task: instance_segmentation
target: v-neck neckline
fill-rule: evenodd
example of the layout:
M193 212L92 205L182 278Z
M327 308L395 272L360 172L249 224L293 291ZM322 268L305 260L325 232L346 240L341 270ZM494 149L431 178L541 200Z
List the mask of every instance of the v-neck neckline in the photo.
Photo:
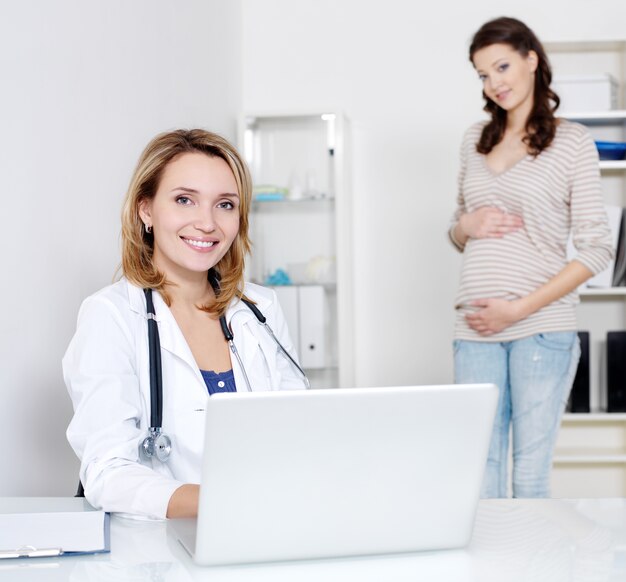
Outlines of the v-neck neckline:
M483 164L488 173L494 178L498 178L503 176L507 174L519 166L523 162L527 159L533 157L529 154L527 154L518 160L512 165L501 172L497 172L490 167L487 160L487 156L484 154L480 154Z

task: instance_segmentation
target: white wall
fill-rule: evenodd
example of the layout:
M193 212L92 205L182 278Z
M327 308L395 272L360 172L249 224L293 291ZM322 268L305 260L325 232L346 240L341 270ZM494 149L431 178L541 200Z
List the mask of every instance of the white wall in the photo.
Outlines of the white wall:
M334 107L344 110L353 123L353 178L356 288L355 309L356 380L358 385L446 382L452 380L451 341L454 315L452 308L461 260L448 243L445 234L454 205L459 144L465 127L482 117L481 87L466 57L470 36L485 20L504 15L524 19L543 40L626 38L626 4L621 0L527 0L523 2L508 0L447 1L425 4L407 0L366 1L360 0L243 0L243 107L249 111L313 111Z
M4 443L0 477L0 495L66 495L74 490L78 466L63 435L72 411L61 377L60 360L74 329L77 309L83 297L111 281L118 259L119 208L132 168L142 147L156 132L179 126L205 126L233 138L238 110L310 110L337 106L348 114L353 126L355 226L357 380L359 384L437 382L451 380L452 304L460 261L443 236L454 202L458 146L464 127L480 116L480 89L465 55L470 34L486 19L506 13L526 19L544 40L625 37L626 5L620 0L591 0L438 2L425 9L412 0L387 0L383 3L354 0L90 0L24 0L0 4L0 213L1 303L5 308L0 324L0 442Z
M79 465L64 437L72 407L62 380L60 361L75 327L78 305L86 295L111 282L119 260L119 217L122 198L142 147L158 132L177 127L203 126L235 139L237 115L241 106L241 6L239 1L199 0L55 0L3 2L0 8L0 204L0 254L2 270L0 301L4 308L0 324L0 441L3 445L0 469L0 495L69 495L75 490Z

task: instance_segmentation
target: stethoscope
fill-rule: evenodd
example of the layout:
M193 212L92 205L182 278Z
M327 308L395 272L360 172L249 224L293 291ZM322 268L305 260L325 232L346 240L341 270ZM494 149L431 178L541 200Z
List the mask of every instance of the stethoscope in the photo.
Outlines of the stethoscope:
M151 289L145 289L148 331L150 378L150 424L148 436L144 438L139 450L148 458L156 457L161 462L167 461L170 455L172 446L170 437L162 431L162 412L163 398L161 355L159 335ZM260 310L248 300L241 298L242 302L252 311L258 321L272 338L281 352L302 377L306 389L310 389L310 383L304 371L283 346L267 323L266 319ZM252 391L250 383L235 343L233 334L227 323L224 314L219 319L223 334L242 371L248 393Z

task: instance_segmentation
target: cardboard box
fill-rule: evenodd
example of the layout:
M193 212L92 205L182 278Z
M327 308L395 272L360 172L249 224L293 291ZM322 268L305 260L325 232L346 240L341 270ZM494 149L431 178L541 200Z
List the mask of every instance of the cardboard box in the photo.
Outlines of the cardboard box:
M604 111L618 109L618 85L616 79L609 73L590 75L565 75L555 76L551 87L561 99L560 112L579 112Z

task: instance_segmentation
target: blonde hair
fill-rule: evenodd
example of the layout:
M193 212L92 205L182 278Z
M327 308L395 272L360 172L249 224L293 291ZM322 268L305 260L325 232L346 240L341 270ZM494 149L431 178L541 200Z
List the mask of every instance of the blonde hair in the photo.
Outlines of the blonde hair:
M158 271L152 260L154 239L152 234L145 231L139 212L140 202L154 198L166 166L176 157L184 153L198 152L223 159L229 166L235 178L240 199L239 210L239 231L229 250L213 268L219 282L219 290L216 294L216 301L210 305L199 307L209 313L221 316L235 296L243 297L243 278L245 258L250 249L248 214L251 202L252 184L248 168L237 150L224 138L216 134L201 129L181 130L161 133L148 144L141 155L131 180L122 209L122 273L130 282L142 288L151 288L159 291L168 305L172 303L166 289L168 282L164 273Z

